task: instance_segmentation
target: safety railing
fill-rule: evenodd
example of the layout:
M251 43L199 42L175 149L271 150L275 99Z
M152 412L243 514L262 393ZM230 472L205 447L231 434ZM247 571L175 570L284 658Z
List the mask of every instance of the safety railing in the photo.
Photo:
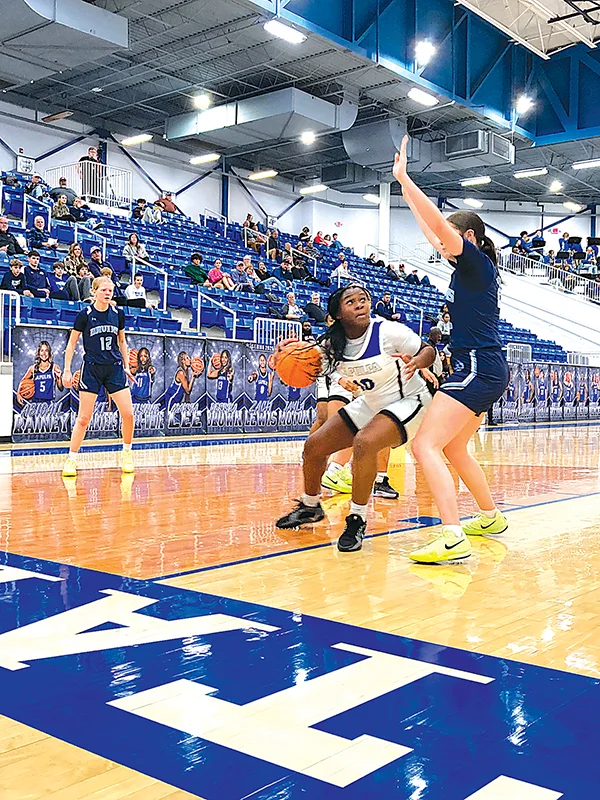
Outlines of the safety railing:
M97 241L102 250L103 261L106 257L107 238L91 228L87 228L85 224L75 223L74 226L74 242L80 242L85 238L91 238L96 241Z
M44 177L46 183L51 187L58 187L60 178L65 178L67 187L71 189L79 196L90 202L115 208L130 208L132 201L132 171L92 161L84 161L52 168L46 170Z
M403 307L408 307L412 309L417 312L419 319L419 336L422 336L423 332L424 322L424 313L422 309L418 306L407 301L401 297L394 295L393 300L393 307L394 313L397 313L397 308L400 304Z
M582 275L581 271L589 270L589 274L595 274L596 265L581 265L577 271L566 270L560 267L555 266L516 253L501 253L500 260L500 266L507 271L520 276L537 278L558 291L564 291L569 292L596 303L600 303L600 284L596 281Z
M0 357L0 363L4 364L8 364L12 363L13 355L12 351L13 343L13 334L15 326L20 323L21 298L18 293L7 291L0 291L0 328L2 340L2 345Z
M567 361L569 365L586 366L593 366L595 367L600 366L600 351L596 352L590 352L586 353L572 352L567 352Z
M302 326L299 321L285 320L257 317L254 320L254 332L253 339L255 343L265 347L275 347L280 340L287 339L296 339L301 340L302 336Z
M232 316L233 323L232 332L232 338L237 339L237 312L224 304L216 300L212 297L206 294L199 289L198 294L197 321L197 330L200 335L202 324L201 320L202 314L202 304L203 302L216 306Z
M46 230L49 232L52 220L51 215L52 206L48 203L40 199L24 194L23 197L23 210L21 222L26 231L29 227L29 218L30 212L34 209L33 213L37 216L41 216L44 218Z
M213 210L209 208L204 208L204 214L200 216L199 220L202 225L207 226L207 219L211 218L219 220L223 223L224 227L224 231L223 235L225 239L227 236L228 220L227 216Z
M507 342L506 349L507 360L511 362L524 363L532 361L532 346L529 344L511 342Z
M347 275L342 275L338 274L336 277L337 281L337 286L338 290L343 284L355 284L366 287L367 283L362 279L355 277L348 273Z
M168 272L142 259L134 257L130 264L131 282L132 286L134 283L135 275L139 267L150 270L162 275L164 280L164 283L162 295L162 310L167 311L168 289Z
M312 274L316 279L317 273L318 258L314 256L311 256L304 251L296 248L291 247L290 250L283 249L282 251L283 255L291 253L292 255L292 260L294 254L299 254L301 258L304 262L312 261Z

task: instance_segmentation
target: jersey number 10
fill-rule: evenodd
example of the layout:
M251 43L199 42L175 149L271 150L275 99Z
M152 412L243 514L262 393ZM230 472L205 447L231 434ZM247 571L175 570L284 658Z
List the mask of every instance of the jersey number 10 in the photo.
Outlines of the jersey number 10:
M374 389L375 385L374 380L367 378L365 378L354 382L358 387L365 391L369 391Z

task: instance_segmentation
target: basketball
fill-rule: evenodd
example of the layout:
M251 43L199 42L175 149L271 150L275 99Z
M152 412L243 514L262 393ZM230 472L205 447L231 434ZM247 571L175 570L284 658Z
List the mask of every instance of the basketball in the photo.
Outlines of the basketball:
M212 357L212 364L215 369L220 369L221 367L221 356L219 352L215 352Z
M133 371L138 368L138 350L132 349L129 352L129 369Z
M191 358L191 366L193 373L197 375L201 375L204 369L204 362L202 358L198 356Z
M310 386L322 372L322 354L318 347L305 342L290 342L282 347L276 357L276 370L280 379L289 386L296 388L304 388Z
M18 392L19 396L26 400L30 399L34 396L35 390L35 385L33 380L24 378L19 385Z

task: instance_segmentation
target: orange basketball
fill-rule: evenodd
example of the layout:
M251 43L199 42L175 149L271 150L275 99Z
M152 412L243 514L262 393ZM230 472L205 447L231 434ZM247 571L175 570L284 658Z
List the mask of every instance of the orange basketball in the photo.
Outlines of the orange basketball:
M33 380L23 378L19 385L18 392L19 396L25 399L30 399L34 396L35 390L35 385Z
M132 349L129 352L129 370L136 370L138 367L138 350Z
M81 370L77 370L74 374L73 372L72 381L72 387L77 391L79 390L79 386L81 374Z
M318 347L305 342L290 342L282 347L276 358L276 370L279 377L286 385L297 388L309 387L319 376L322 370L322 354Z
M191 359L191 367L193 372L197 375L201 375L204 369L204 362L202 358L198 356L196 356Z
M214 368L219 369L220 369L221 365L221 355L219 352L215 352L212 357L212 364Z

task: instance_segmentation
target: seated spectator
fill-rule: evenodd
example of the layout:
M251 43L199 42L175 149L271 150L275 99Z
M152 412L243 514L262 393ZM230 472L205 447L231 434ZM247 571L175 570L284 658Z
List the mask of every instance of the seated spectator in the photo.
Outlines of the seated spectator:
M125 290L125 296L128 302L128 306L143 308L149 307L147 302L146 291L143 285L143 277L140 273L135 274L133 283L128 285Z
M87 262L83 254L83 251L80 244L74 241L69 248L68 254L64 259L64 265L67 272L71 275L77 275L80 266L84 264L87 268Z
M548 265L553 266L555 265L555 251L553 250L549 250L547 254L543 256L543 262ZM514 248L513 251L514 253Z
M190 263L184 267L184 273L194 283L200 284L204 285L208 280L208 275L202 267L203 257L201 253L195 252L190 255Z
M302 324L302 341L307 342L311 344L316 344L316 339L312 332L312 326L310 321L306 320Z
M517 248L517 252L521 255L526 256L531 252L531 241L526 231L522 231L517 239L515 243L515 247Z
M137 234L134 232L129 235L127 244L124 246L122 255L129 264L134 261L139 261L149 263L149 257L145 247L139 240Z
M447 311L443 316L438 326L440 330L442 338L442 342L447 343L450 341L450 337L453 326L451 320L450 315Z
M327 244L324 237L323 238L323 233L322 231L318 231L314 238L314 244L317 245L325 245Z
M226 273L222 271L222 261L219 259L215 259L214 266L208 273L208 281L210 285L215 288L230 290L233 290L234 286L232 278Z
M351 275L349 271L349 265L347 260L345 260L340 264L331 272L330 277L331 281L355 280L354 276Z
M283 318L290 320L301 320L303 313L296 303L295 295L292 291L287 294L287 301L284 305L282 311Z
M254 272L258 281L257 285L255 287L255 293L264 294L275 290L280 291L284 290L284 285L280 280L269 273L263 261L260 261L257 268Z
M237 262L235 268L231 274L231 278L233 282L235 291L246 292L251 292L254 288L247 272L243 261Z
M366 259L371 265L379 267L379 268L386 269L386 264L382 259L378 259L376 253L371 253L367 259Z
M294 279L292 264L285 255L283 260L280 266L274 273L278 280L283 283L292 284Z
M22 263L17 259L10 259L10 269L3 276L0 285L0 289L4 291L10 291L30 297L34 296L32 292L26 286Z
M318 292L313 292L311 295L311 301L304 307L304 311L311 319L320 324L324 323L328 314L321 306L320 296Z
M301 231L298 238L299 239L299 243L303 243L307 241L311 238L310 235L310 231L309 227L305 226Z
M112 269L110 263L102 258L102 249L98 246L93 246L90 251L90 259L88 262L88 267L93 277L99 277L103 268L107 267Z
M173 200L171 192L165 192L163 196L159 198L155 201L155 206L157 206L163 211L169 214L178 214L179 210Z
M315 248L311 239L309 239L304 246L303 250L306 256L310 259L316 259L318 263L319 259L320 261L321 256L320 252Z
M391 292L385 291L381 299L376 303L374 311L376 315L385 318L383 319L405 322L407 316L403 313L398 313L394 311L391 299Z
M419 279L417 269L415 269L407 276L406 281L407 283L418 286L430 286L430 281L427 275L423 276L423 278Z
M331 235L330 234L326 234L324 237L324 242L325 246L330 247L331 247L332 243Z
M280 242L278 236L278 231L274 229L268 232L267 243L267 257L272 260L279 260L281 256Z
M244 222L243 223L242 227L247 228L251 227L251 225L255 223L254 222L253 214L249 213L248 213L246 218Z
M61 261L55 261L53 265L53 273L48 276L48 280L50 289L50 298L60 300L71 300L75 298L66 290L67 281L75 281L76 286L76 278L67 274Z
M132 219L139 221L142 221L145 211L147 207L147 203L145 198L137 198L137 204L132 211Z
M343 249L343 244L339 241L337 232L332 235L331 248L334 250L339 250Z
M0 216L0 251L4 251L8 256L12 256L20 254L25 254L25 252L14 235L8 231L9 222L6 216Z
M57 239L50 237L49 233L45 229L45 220L43 216L37 215L34 219L33 227L27 231L27 241L29 249L46 250L50 250L55 252L57 244Z
M50 293L50 288L47 276L43 270L39 268L40 254L36 251L32 249L28 255L28 263L25 267L25 281L27 289L31 292L34 297L43 298L48 298Z
M445 302L440 308L440 309L437 315L437 319L436 321L439 327L439 323L443 320L445 314L449 314L449 310L447 305Z
M72 214L67 202L67 197L63 192L58 198L52 208L51 214L52 218L62 222L76 222L75 218Z
M251 223L247 229L246 238L247 246L252 249L258 254L260 254L262 245L267 243L267 238L261 233L259 231L256 223Z
M44 192L44 185L41 176L37 174L33 174L31 181L25 187L24 193L36 199L42 199Z
M54 188L50 189L49 194L53 201L57 201L60 195L64 194L67 198L67 204L71 205L75 202L76 195L75 191L67 186L67 180L64 176L59 179L59 186Z
M79 264L75 277L76 281L76 285L77 291L75 291L75 285L69 277L66 287L68 293L72 295L72 299L87 302L92 302L91 289L93 277L90 272L87 263Z
M87 203L80 197L76 197L74 202L70 209L71 213L76 223L89 223L89 227L95 230L103 226L103 222L97 219Z

